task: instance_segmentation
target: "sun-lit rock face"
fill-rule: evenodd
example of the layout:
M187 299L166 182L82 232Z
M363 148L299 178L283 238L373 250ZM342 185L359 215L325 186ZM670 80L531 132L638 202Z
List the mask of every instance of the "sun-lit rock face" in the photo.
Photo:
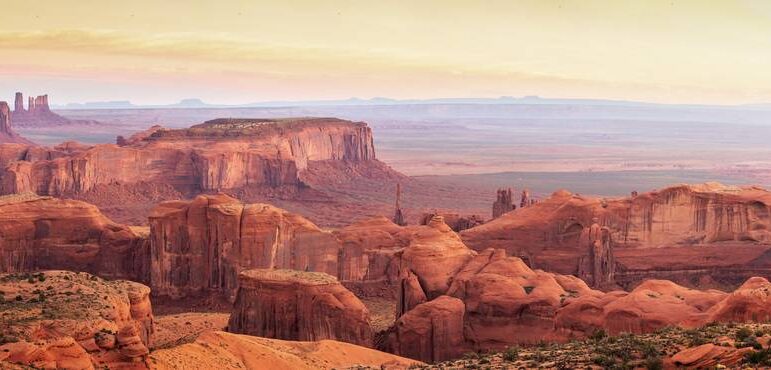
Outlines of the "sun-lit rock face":
M145 259L148 244L146 238L129 227L115 223L103 216L95 206L80 201L59 199L26 194L0 196L0 272L20 272L44 269L66 269L76 271L87 271L103 277L122 278L143 281L145 276Z
M43 271L34 273L0 275L0 292L3 298L0 326L4 329L0 335L0 360L40 368L65 368L84 369L110 367L132 366L148 354L154 330L149 288L137 283L119 280L107 281L90 274L65 271Z
M235 297L239 271L254 268L281 268L337 274L340 244L333 235L320 229L305 218L266 204L244 204L233 198L223 195L201 195L190 201L174 201L162 203L155 208L150 216L150 284L158 294L179 297L201 293L220 292L231 298Z
M505 250L489 248L463 259L457 266L447 256L462 256L461 250L472 251L461 244L434 242L430 250L438 262L429 269L410 268L407 259L411 248L424 249L420 243L410 244L404 251L397 297L397 320L378 343L381 349L424 361L439 361L457 358L460 354L471 351L502 350L512 345L533 344L543 341L565 341L586 336L600 329L615 334L624 332L647 333L669 326L696 327L712 322L759 321L769 320L769 282L763 278L752 278L731 294L716 290L698 290L684 287L667 280L647 280L629 292L617 290L606 293L590 288L587 283L575 276L558 274L530 268L521 258L508 256ZM582 231L584 241L603 241L591 235L601 236L603 230L591 227ZM603 243L593 243L600 248Z
M4 101L0 101L0 144L8 143L12 143L25 144L31 145L32 143L28 140L22 137L13 131L12 126L12 113L8 104Z
M184 194L216 190L260 187L303 186L301 173L310 162L327 160L350 162L375 161L371 129L364 123L347 121L331 118L297 118L293 119L222 119L210 121L187 129L169 129L155 128L146 135L138 135L117 145L109 144L98 145L57 158L15 162L0 173L3 179L0 191L5 194L31 191L39 194L55 196L86 193L100 185L145 183L170 185Z
M331 275L315 272L305 272L293 270L278 270L257 269L244 271L240 275L238 292L228 325L228 331L262 337L291 340L312 341L331 339L370 347L372 343L372 333L369 324L369 313L367 309L355 295L346 289Z
M151 369L193 369L252 370L275 369L310 370L325 370L364 367L389 370L406 369L415 364L420 366L420 362L348 343L330 340L307 342L289 341L219 332L204 332L195 342L167 349L158 350L150 354L148 364Z
M771 268L771 260L765 256L771 253L771 193L761 188L751 187L742 188L709 183L701 185L679 185L626 198L603 199L572 194L566 191L555 192L550 198L531 206L515 210L485 224L460 232L464 242L477 251L490 247L506 249L508 253L523 258L530 266L556 272L581 276L591 283L600 282L607 286L613 283L630 288L647 278L667 278L687 285L733 287L750 277ZM581 243L582 232L596 223L612 244L611 256L615 265L614 271L593 268L611 260L601 258L595 262L592 255L596 243ZM593 275L597 272L603 275L596 279Z

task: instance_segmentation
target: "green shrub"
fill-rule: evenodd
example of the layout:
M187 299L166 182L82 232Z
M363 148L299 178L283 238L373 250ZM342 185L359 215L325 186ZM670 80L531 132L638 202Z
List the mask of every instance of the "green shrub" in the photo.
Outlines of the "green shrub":
M603 329L595 329L589 337L591 340L595 341L599 341L607 337L608 336L605 330Z
M503 360L509 362L513 362L519 359L519 349L516 347L509 347L503 353Z
M663 367L663 362L661 358L657 357L650 356L646 358L645 363L645 368L649 370L662 370L664 366Z

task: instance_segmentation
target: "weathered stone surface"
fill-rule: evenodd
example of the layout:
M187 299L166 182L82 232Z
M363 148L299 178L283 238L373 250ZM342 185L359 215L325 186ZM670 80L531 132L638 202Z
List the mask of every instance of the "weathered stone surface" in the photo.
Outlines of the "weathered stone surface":
M84 202L44 197L28 194L0 196L0 272L22 272L43 269L64 269L89 272L104 277L123 278L141 281L146 280L146 263L148 244L146 239L127 226L116 224L102 215L97 208Z
M497 198L492 207L492 218L494 219L499 217L502 215L515 209L517 207L513 204L512 193L512 188L506 189L498 189L497 194Z
M66 368L83 369L130 366L148 354L153 332L153 315L149 298L150 289L143 285L127 281L106 281L89 274L64 271L45 271L32 274L10 274L0 275L0 293L4 298L0 323L3 330L0 336L0 351L5 357L0 360L19 363L40 368Z
M420 225L428 225L434 216L439 216L443 217L444 221L453 231L458 232L478 226L484 223L484 219L480 216L476 215L463 216L457 213L445 212L435 212L431 213L425 213L421 218Z
M355 295L346 289L331 275L315 272L305 272L293 270L274 270L256 269L243 271L239 277L239 287L237 296L228 325L228 331L270 338L307 341L327 339L337 340L371 347L372 333L369 324L369 313L367 309Z
M304 119L256 120L215 120L186 129L174 130L156 129L149 136L133 138L124 145L104 144L58 158L21 163L6 168L0 176L21 179L13 182L3 181L1 193L32 191L45 195L68 195L85 193L100 185L117 183L130 184L141 182L167 184L185 194L226 189L273 187L303 187L302 172L309 162L331 160L349 162L375 161L371 130L365 124L335 119L309 118Z
M276 369L297 370L325 370L364 367L388 370L403 370L415 364L420 366L420 362L348 343L329 340L310 342L297 342L218 332L207 332L198 337L195 342L172 348L155 351L150 354L148 364L151 369L195 369L252 370Z
M223 293L231 299L235 297L239 271L254 268L280 268L329 273L336 276L338 272L340 244L335 236L320 229L305 218L266 204L244 204L233 198L223 195L201 195L190 201L172 201L162 203L155 208L150 216L150 284L156 293L177 298L200 293Z
M14 132L12 128L12 113L7 103L8 102L0 101L0 144L11 143L31 144L31 142Z
M429 302L423 303L401 316L387 334L385 347L388 351L398 355L430 362L442 361L459 357L466 347L464 337L464 303L459 299L443 295Z
M590 227L596 217L599 228L606 228L613 243L613 254L616 264L614 280L619 286L630 288L647 278L664 278L688 285L733 288L751 276L771 276L771 259L763 257L771 252L771 219L769 210L771 192L755 187L741 188L710 183L701 185L678 185L628 198L604 199L575 195L565 191L554 192L550 198L531 206L507 214L483 225L460 232L464 242L477 251L490 247L506 249L509 254L526 257L530 266L564 274L580 275L582 261L593 260L585 246L579 242L582 230Z

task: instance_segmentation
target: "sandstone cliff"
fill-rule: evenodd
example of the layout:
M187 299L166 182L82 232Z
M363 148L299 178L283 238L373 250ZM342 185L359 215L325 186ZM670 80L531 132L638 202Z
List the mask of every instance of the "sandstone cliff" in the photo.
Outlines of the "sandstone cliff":
M127 226L116 224L102 215L96 207L80 201L66 200L37 196L33 194L0 196L0 272L21 272L42 269L64 269L90 272L103 277L122 278L143 281L147 270L145 266L148 246L146 239Z
M561 273L579 275L589 267L583 261L588 261L591 251L579 241L582 231L592 225L595 217L600 228L606 229L613 246L613 254L616 265L614 282L629 288L646 278L657 277L676 280L687 285L721 286L734 287L751 276L771 276L771 263L765 255L771 250L771 219L769 212L771 192L755 187L741 188L710 184L698 185L679 185L626 198L604 199L582 196L563 191L556 192L547 200L506 214L488 223L462 232L462 238L470 247L479 250L490 247L506 249L510 254L522 257L533 267Z
M156 294L180 297L202 293L223 293L231 299L235 297L239 274L242 270L256 268L280 268L329 273L336 276L338 272L338 256L341 245L333 235L320 229L305 218L266 204L244 204L233 198L223 195L199 196L191 201L174 201L162 203L155 208L150 216L150 283Z
M153 316L149 297L150 289L140 284L127 281L106 281L89 274L63 271L45 271L32 274L10 274L0 275L0 292L3 297L3 314L0 318L0 325L3 329L0 335L0 362L16 363L37 368L63 368L84 369L131 366L148 354L153 332Z
M32 144L30 141L22 137L13 131L12 126L12 113L7 103L8 102L0 101L0 144L11 143Z
M337 340L371 347L372 339L368 310L355 295L346 289L332 276L322 273L291 270L272 270L258 269L245 271L240 274L238 293L228 325L228 331L270 338L306 341L315 341L325 339Z
M365 124L328 118L272 120L215 120L186 129L175 130L157 129L147 136L130 140L122 146L108 144L98 145L57 158L29 161L23 160L10 163L0 174L3 179L0 191L5 194L32 191L42 195L70 195L87 193L99 185L147 183L168 184L185 194L228 189L290 186L303 187L302 172L311 162L322 161L360 162L375 161L371 130Z

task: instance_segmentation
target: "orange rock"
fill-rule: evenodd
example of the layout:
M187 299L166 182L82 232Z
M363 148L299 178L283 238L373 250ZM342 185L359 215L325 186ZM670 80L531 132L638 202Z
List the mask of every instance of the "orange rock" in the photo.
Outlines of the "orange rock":
M237 296L228 325L228 331L270 338L307 341L332 339L371 347L372 333L369 324L369 313L367 309L356 296L346 289L331 275L315 272L304 272L293 270L275 270L256 269L243 271L239 277L239 287Z
M700 346L684 349L665 361L674 367L691 369L710 368L719 365L732 367L740 365L744 359L744 355L753 350L748 347L738 349L730 347L719 346L709 343Z
M352 344L329 340L309 342L296 342L219 332L206 332L197 338L195 342L171 348L154 351L146 362L150 369L186 369L260 370L264 369L279 370L304 370L354 368L360 366L391 370L405 370L414 364L420 366L420 362Z
M442 361L459 357L467 348L464 335L464 316L465 308L463 302L459 299L443 295L431 301L420 304L400 317L387 334L386 341L383 346L390 352L403 356L429 362Z
M148 241L126 226L117 224L104 217L95 206L79 201L36 196L28 193L16 195L0 196L0 272L17 272L44 269L62 269L90 272L105 277L145 280L145 256Z
M106 366L113 367L133 364L147 355L153 332L153 318L149 298L150 290L145 286L134 282L118 280L106 281L89 274L63 271L46 271L32 274L10 274L0 275L0 293L4 297L3 314L0 318L3 340L11 343L0 343L0 353L6 354L4 361L14 362L37 367L87 369Z
M743 281L771 267L771 260L764 256L771 252L771 192L755 187L742 188L710 183L701 185L678 185L628 198L604 199L575 195L565 191L557 191L549 198L534 205L509 212L485 224L460 232L465 244L478 251L491 247L505 249L509 254L525 258L530 266L562 274L578 275L594 284L594 267L615 259L615 273L597 271L605 276L597 281L602 283L612 277L602 288L613 287L613 282L629 289L648 278L663 278L686 284L701 279L707 284L711 281L728 282L721 286L734 287ZM599 229L607 230L608 238L613 244L612 259L599 258L598 263L587 264L593 260L593 243L582 243L579 239L583 230L591 228L596 217Z

